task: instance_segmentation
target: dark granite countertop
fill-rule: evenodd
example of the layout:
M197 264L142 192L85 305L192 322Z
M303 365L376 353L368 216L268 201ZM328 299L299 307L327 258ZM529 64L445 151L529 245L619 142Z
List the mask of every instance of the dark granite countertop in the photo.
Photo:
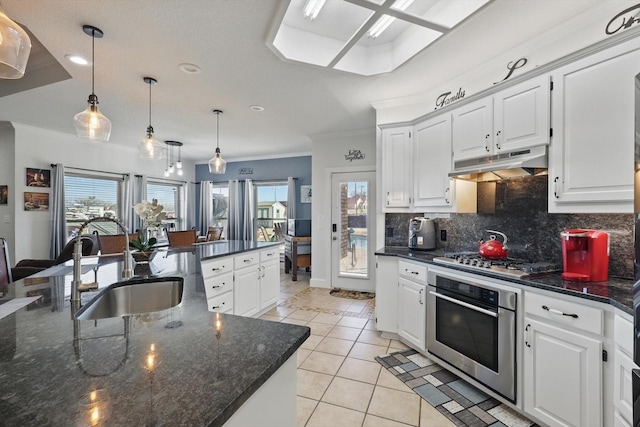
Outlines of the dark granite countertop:
M283 244L280 242L265 242L226 240L221 240L217 241L203 243L192 245L198 252L200 259L204 260L217 257L237 254L249 251L267 248L268 247Z
M575 282L563 280L560 273L547 274L522 278L505 277L487 270L480 270L456 264L436 264L441 267L448 267L477 274L484 276L497 278L501 280L518 284L524 286L532 287L592 300L612 305L626 313L633 315L633 280L621 278L611 277L605 282ZM402 247L391 247L379 248L374 254L384 256L395 256L433 264L433 258L444 255L442 251L437 250L429 251L417 251Z
M58 276L27 278L10 285L9 295L1 300L43 294L41 299L0 320L0 425L51 426L90 425L90 417L96 409L104 422L98 425L141 425L176 426L220 426L292 355L311 333L307 327L209 312L200 271L199 253L206 257L222 256L225 245L229 254L241 252L241 245L229 242L158 251L148 270L136 266L136 274L152 273L161 276L178 276L184 278L183 304L168 310L123 318L101 319L97 321L73 321L69 300L71 276L62 269ZM83 282L97 281L101 289L121 279L122 257L83 258ZM154 370L148 370L147 357L152 352L155 357ZM93 298L97 292L83 293L83 301ZM218 318L221 323L219 334L215 327Z

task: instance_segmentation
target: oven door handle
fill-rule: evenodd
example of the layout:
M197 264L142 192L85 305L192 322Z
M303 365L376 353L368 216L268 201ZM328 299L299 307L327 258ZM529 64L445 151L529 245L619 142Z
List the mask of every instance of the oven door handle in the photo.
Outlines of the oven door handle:
M498 313L485 309L476 306L442 294L433 291L429 291L430 294L438 298L441 298L445 300L453 303L479 312L496 318L498 317Z

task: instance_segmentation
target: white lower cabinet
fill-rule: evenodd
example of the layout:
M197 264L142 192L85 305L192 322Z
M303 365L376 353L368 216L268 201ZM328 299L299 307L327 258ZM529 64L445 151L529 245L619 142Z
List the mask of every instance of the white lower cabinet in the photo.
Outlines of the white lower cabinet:
M401 260L398 264L399 279L398 280L398 292L397 296L398 300L398 335L405 340L416 349L422 351L426 351L426 278L427 268L426 264L422 264Z
M599 427L603 425L603 396L602 363L603 338L597 334L602 328L602 310L553 297L548 297L526 292L524 301L525 309L523 347L524 379L524 409L527 414L538 419L547 426Z
M633 412L632 369L638 369L633 360L633 316L626 319L617 314L614 319L614 334L615 350L613 364L614 364L613 387L614 425L619 426L631 426L633 422Z
M279 248L275 247L274 249L261 251L260 256L260 304L259 304L261 312L270 308L276 305L279 297L280 275Z
M375 305L376 327L378 331L397 334L398 330L398 262L396 257L378 256L376 262L376 300Z
M225 313L250 317L259 315L275 306L279 297L280 275L279 250L277 246L259 251L249 251L240 255L218 258L202 261L201 266L208 307L209 311Z

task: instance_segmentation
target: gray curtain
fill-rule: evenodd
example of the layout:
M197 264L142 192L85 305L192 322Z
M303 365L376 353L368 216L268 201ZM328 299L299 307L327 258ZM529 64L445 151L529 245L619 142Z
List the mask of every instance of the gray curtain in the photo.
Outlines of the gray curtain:
M244 239L251 241L256 240L256 229L255 218L256 214L255 197L255 188L251 179L247 179L245 182L244 197L244 225L243 229Z
M213 184L209 181L202 181L200 184L200 196L198 212L199 214L199 221L196 227L199 231L200 235L207 235L208 227L212 224L213 218Z
M132 206L142 201L147 199L147 175L134 175L132 197ZM141 229L143 226L143 221L139 216L132 212L133 219L132 224L133 226L131 230Z
M183 184L183 188L184 200L183 207L182 218L184 218L184 229L188 230L196 226L196 214L197 208L195 205L196 198L195 197L195 184L187 182Z
M228 240L243 240L244 238L242 234L242 199L241 186L239 180L229 180L229 201L227 235Z
M123 223L127 228L130 233L136 230L136 215L134 214L133 205L134 181L131 174L125 174L124 179L123 190L121 196L119 217Z
M297 203L296 190L296 178L288 177L287 182L288 191L287 192L287 219L296 219L296 207Z
M67 235L65 213L64 169L64 167L61 163L57 163L53 169L51 179L51 188L50 211L51 218L50 241L50 258L55 260L63 248L67 239Z

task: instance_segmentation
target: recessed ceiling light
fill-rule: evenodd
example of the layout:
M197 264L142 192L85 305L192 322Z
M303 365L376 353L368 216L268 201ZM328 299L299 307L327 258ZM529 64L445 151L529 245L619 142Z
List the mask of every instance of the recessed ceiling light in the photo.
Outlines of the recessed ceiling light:
M68 60L78 65L82 65L85 66L90 65L90 61L89 61L81 56L68 54L64 57Z
M184 72L188 74L197 74L201 72L201 71L200 67L194 64L186 63L182 63L180 64L179 65L179 69Z
M252 111L261 112L265 110L266 109L262 106L258 105L251 105L250 108Z

